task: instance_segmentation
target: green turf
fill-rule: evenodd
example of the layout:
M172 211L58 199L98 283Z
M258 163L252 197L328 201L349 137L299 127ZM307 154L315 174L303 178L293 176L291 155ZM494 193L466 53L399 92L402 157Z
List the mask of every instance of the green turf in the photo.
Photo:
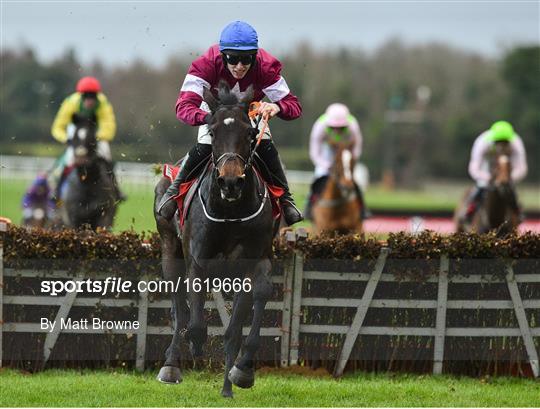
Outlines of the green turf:
M250 390L234 389L235 399L228 400L221 397L222 374L203 372L186 372L180 385L166 385L156 382L154 373L137 374L119 371L68 371L50 370L34 374L22 373L11 370L2 370L0 374L0 406L21 407L128 407L132 406L147 407L191 407L195 406L210 407L366 407L388 406L393 407L430 406L457 407L536 407L540 405L540 384L532 380L512 378L475 379L440 376L353 374L338 380L326 376L310 377L308 373L303 375L274 373L258 375L255 386Z
M18 180L12 181L4 179L0 179L0 216L6 217L10 219L15 223L19 223L22 214L20 208L21 201L28 182Z
M149 185L140 185L126 184L122 186L123 191L128 195L128 200L120 204L116 217L114 231L120 231L129 229L133 227L137 231L155 230L155 224L152 211L153 205L153 187ZM2 179L0 182L0 216L8 217L16 224L20 223L22 215L20 204L25 191L31 182L19 180L9 181Z
M453 210L456 205L456 195L453 195L422 191L400 190L389 191L379 187L372 187L366 194L366 201L369 207L378 209L391 210L397 209L402 210Z
M153 205L154 197L153 186L141 185L125 185L122 190L128 195L128 200L120 204L115 221L114 230L119 231L132 228L137 231L155 231L156 227L153 212Z

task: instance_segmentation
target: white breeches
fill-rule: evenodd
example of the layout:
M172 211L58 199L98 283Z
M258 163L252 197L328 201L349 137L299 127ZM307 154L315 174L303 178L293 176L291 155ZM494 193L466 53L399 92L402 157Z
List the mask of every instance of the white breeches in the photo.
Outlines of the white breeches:
M324 158L324 160L320 162L315 164L314 176L316 179L323 176L327 176L329 173L334 160L334 153L331 147L327 143L323 143L321 150L321 158Z
M97 156L102 158L109 162L112 162L112 156L109 142L105 141L98 141L96 150ZM69 166L73 164L74 160L74 154L72 145L67 147L66 154L66 165Z

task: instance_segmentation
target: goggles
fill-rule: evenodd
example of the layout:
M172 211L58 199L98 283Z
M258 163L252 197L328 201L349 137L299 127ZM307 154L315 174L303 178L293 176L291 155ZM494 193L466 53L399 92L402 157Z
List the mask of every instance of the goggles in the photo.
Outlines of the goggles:
M335 142L339 142L347 138L345 138L348 127L327 127L326 132L327 136L330 140Z
M82 94L82 99L92 99L97 100L97 94L94 92L85 92L83 93Z
M243 65L251 65L255 61L256 55L256 54L235 55L223 53L225 61L229 64L233 65L237 65L239 62Z

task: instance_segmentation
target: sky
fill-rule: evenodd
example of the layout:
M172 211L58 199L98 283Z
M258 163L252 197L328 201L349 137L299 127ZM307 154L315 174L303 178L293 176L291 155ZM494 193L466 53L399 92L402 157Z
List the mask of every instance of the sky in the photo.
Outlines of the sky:
M372 52L389 40L397 38L409 45L438 42L491 57L497 57L516 44L540 44L540 1L323 1L201 1L17 1L1 0L1 48L20 48L25 45L32 46L41 60L50 61L59 56L69 47L73 47L83 64L98 59L107 66L129 65L135 58L141 58L156 66L162 66L171 56L203 52L210 45L217 42L222 28L232 20L244 20L253 25L259 33L259 45L279 56L291 51L300 42L308 41L314 49L346 47Z

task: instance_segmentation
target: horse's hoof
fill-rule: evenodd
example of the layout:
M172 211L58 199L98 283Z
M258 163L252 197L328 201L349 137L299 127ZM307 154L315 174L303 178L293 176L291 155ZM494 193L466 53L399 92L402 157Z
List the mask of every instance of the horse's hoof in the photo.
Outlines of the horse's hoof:
M168 384L178 384L182 382L181 370L177 367L167 366L163 366L160 370L156 379L160 382Z
M241 388L251 388L254 384L255 377L253 369L243 370L239 369L235 364L228 374L228 379L235 385Z
M223 389L221 392L221 396L225 398L233 398L233 394L232 390L227 390Z

